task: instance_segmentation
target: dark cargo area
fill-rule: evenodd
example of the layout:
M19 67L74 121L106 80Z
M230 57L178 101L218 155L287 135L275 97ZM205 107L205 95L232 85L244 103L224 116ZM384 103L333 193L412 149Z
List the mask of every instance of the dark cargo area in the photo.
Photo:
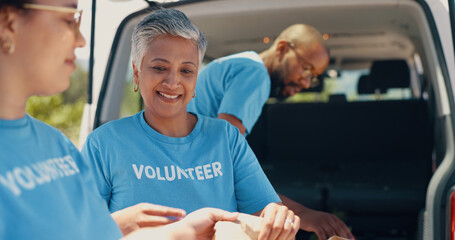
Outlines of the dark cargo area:
M426 191L431 175L432 128L429 119L427 102L421 99L315 103L287 103L267 104L264 108L261 116L247 140L257 156L265 172L278 192L311 208L337 214L346 222L358 239L413 239L418 229L418 218L420 211L424 208Z

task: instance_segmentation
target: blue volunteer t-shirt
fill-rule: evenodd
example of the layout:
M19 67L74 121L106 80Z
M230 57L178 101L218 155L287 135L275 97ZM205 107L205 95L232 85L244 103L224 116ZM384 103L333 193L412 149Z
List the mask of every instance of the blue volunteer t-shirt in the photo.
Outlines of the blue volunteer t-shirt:
M215 118L221 113L233 115L241 120L246 129L246 134L250 133L261 113L263 106L266 102L270 94L271 82L267 69L259 55L253 51L248 51L224 57L211 62L200 72L196 85L196 97L190 101L187 107L187 111Z
M184 209L188 213L203 207L213 207L231 211L238 211L250 214L262 210L268 203L281 201L280 200L261 168L255 156L244 138L237 129L226 121L197 115L198 119L196 126L188 136L180 138L168 137L157 132L145 123L143 111L130 117L110 122L100 127L90 134L82 151L85 158L90 159L93 165L94 173L100 192L109 205L109 210L113 212L142 202L146 202Z
M110 216L107 206L96 190L95 184L89 170L82 160L82 156L69 139L55 129L27 115L19 120L0 120L0 239L119 239L122 235L116 224Z

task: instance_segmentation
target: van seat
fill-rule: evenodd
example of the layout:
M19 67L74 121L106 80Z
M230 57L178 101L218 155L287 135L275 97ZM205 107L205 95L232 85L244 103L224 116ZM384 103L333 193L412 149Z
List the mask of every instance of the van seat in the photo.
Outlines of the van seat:
M388 89L395 88L408 88L410 85L410 72L408 64L405 60L382 60L373 62L370 72L370 75L361 75L358 81L357 90L358 94L375 94L378 90L381 94L386 93Z
M354 219L360 216L380 215L386 218L400 216L407 219L415 215L424 207L426 190L431 174L431 138L426 101L419 99L405 100L375 101L337 103L282 103L265 105L260 119L247 139L255 152L264 170L277 191L309 207L330 212L341 211Z

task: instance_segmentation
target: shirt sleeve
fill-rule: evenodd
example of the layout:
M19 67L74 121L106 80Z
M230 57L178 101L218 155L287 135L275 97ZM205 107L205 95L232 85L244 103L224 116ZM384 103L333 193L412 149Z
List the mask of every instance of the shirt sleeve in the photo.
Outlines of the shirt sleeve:
M233 115L241 120L246 129L247 133L250 133L254 125L261 113L262 109L270 94L270 78L266 69L261 63L248 59L242 59L242 61L233 62L229 73L226 80L226 87L224 95L219 107L218 114L223 113Z
M100 194L109 206L110 198L111 200L112 185L109 177L110 175L101 155L99 149L98 145L96 140L89 135L85 144L81 151L82 155L84 159L89 165L93 174L94 179L98 190Z
M233 157L234 177L235 193L237 201L237 205L240 212L252 214L261 210L270 203L275 202L279 202L281 201L270 182L263 171L258 161L243 135L241 135L238 129L228 124L228 129L230 137L232 159Z

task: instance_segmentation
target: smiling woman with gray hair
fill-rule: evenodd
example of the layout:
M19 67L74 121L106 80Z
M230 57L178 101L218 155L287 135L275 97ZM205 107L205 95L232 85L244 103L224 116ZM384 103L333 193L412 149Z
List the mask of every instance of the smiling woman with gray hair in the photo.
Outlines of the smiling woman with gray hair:
M281 204L280 200L261 168L254 154L237 128L225 121L187 112L186 108L191 99L196 97L195 87L199 69L206 47L205 37L183 13L177 10L163 9L152 12L139 23L133 35L133 63L135 91L139 90L144 101L145 109L135 115L108 123L95 130L88 138L82 152L92 163L99 190L106 201L112 214L124 233L146 225L159 225L171 222L167 215L156 208L149 210L136 204L144 202L180 208L188 212L204 207L214 207L229 211L239 211L264 217L259 239L293 239L299 227L300 220L293 212Z

